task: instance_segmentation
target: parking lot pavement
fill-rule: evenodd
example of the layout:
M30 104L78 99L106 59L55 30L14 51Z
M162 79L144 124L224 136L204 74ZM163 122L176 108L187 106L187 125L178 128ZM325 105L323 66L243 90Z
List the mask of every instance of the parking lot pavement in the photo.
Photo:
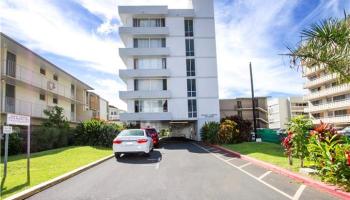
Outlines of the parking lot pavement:
M220 151L214 148L203 146L193 142L186 142L180 141L176 142L168 141L162 145L160 149L156 149L152 152L150 157L131 155L124 156L118 162L113 158L74 177L29 198L34 200L47 199L53 200L58 199L151 199L245 199L336 199L328 194L318 191L292 180L287 177L271 172L235 157Z

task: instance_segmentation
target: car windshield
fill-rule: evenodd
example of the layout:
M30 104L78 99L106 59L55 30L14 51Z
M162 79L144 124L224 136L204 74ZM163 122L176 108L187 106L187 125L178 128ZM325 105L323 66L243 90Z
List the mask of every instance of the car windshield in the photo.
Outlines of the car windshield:
M143 130L135 129L133 130L124 130L121 132L120 133L118 136L144 136L144 132Z

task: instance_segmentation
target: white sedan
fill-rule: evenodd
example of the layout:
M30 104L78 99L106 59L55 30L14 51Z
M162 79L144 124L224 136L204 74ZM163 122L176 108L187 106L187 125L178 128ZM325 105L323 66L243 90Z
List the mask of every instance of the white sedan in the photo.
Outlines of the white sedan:
M153 141L151 137L147 135L146 131L142 129L128 129L120 132L117 137L113 140L113 149L116 159L120 158L121 154L132 153L142 153L148 157L149 153L153 150Z

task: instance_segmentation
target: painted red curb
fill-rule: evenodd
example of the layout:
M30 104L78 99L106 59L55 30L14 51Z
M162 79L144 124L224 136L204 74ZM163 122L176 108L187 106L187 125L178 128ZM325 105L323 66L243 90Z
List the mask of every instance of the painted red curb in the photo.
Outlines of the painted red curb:
M328 185L322 182L311 179L295 173L283 168L265 162L245 155L241 155L240 153L233 151L217 145L205 144L207 145L221 150L231 154L242 159L253 163L262 167L270 170L283 175L287 176L296 180L296 181L303 182L304 184L315 188L329 193L340 198L349 200L350 198L350 194L349 192L345 192L340 189L337 187L332 185Z

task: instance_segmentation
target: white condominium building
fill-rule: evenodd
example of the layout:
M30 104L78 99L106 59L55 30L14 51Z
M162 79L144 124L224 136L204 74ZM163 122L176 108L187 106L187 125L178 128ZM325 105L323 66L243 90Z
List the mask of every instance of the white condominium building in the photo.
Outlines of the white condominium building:
M127 85L127 91L120 91L119 97L127 103L127 112L120 115L121 121L137 123L142 127L152 126L158 129L169 128L174 136L184 136L195 139L200 140L199 130L206 121L220 121L219 110L215 31L213 0L192 0L192 9L170 9L166 6L119 6L119 13L123 26L119 28L119 34L126 47L118 49L120 56L126 65L126 69L120 70L119 75Z
M340 84L337 80L337 75L333 74L327 73L323 67L305 68L303 74L303 76L307 78L307 80L304 86L305 89L309 90L309 93L303 98L309 102L309 106L304 111L310 113L310 116L313 120L314 124L318 124L321 121L326 123L330 123L335 125L335 127L340 128L350 125L350 84Z

